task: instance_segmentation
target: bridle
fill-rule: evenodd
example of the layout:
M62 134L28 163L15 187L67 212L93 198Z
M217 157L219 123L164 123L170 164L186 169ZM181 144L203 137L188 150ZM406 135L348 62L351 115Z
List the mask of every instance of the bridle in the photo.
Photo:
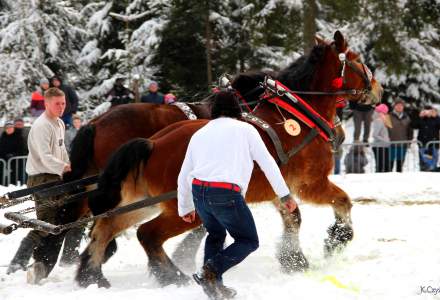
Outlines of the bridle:
M371 82L373 76L369 68L362 63L360 63L362 67L362 71L355 65L353 61L347 60L347 54L349 51L348 47L345 52L338 53L338 58L341 64L340 77L333 79L332 83L332 87L334 91L327 92L321 91L310 91L288 90L291 92L296 94L305 95L324 95L331 96L354 95L369 95L372 89ZM360 89L342 89L342 87L346 85L346 77L345 75L346 67L348 67L361 77L364 83L364 88Z
M347 55L349 51L349 47L343 52L338 53L333 44L332 46L336 53L341 64L341 67L339 77L332 79L332 91L318 91L290 90L288 92L301 95L335 96L339 96L337 101L345 101L342 96L354 95L355 96L359 95L365 97L371 95L372 86L371 81L373 77L372 73L366 65L360 62L362 69L361 69L352 61L347 59ZM356 74L361 77L364 84L364 88L358 89L342 89L346 84L346 71L347 67L351 69ZM242 95L236 90L236 96L240 99L241 105L246 108L249 112L253 112L249 105L257 103L261 100L246 102L246 98L251 95L260 90L265 90L265 85L261 82L259 85ZM219 80L219 86L222 87L232 89L228 74L223 74ZM261 99L265 99L263 93Z
M346 51L337 54L340 62L341 62L341 69L340 78L342 78L342 86L346 85L346 79L345 74L346 66L350 67L351 70L361 77L364 83L365 87L359 90L355 89L356 94L362 94L366 95L370 94L371 90L372 90L371 81L373 77L371 72L367 66L363 63L359 62L362 67L362 71L355 65L353 61L347 59L347 53L349 52L349 48L347 48Z

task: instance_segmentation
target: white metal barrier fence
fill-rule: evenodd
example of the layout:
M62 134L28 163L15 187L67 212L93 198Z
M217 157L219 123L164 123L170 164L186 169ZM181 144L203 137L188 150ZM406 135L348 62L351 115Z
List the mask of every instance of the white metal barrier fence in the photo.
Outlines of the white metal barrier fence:
M383 144L375 143L354 143L341 145L339 153L335 153L335 172L338 168L338 159L340 166L339 173L345 174L352 173L394 172L392 171L405 172L430 171L438 170L438 162L440 142L438 141L429 142L424 146L418 141L398 141L390 142L385 148Z

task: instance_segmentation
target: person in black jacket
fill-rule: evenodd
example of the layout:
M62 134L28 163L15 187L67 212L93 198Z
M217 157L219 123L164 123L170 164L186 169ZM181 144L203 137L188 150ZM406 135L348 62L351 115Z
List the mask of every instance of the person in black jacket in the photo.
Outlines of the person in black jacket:
M363 129L363 135L362 142L367 143L369 139L373 113L375 109L370 105L364 105L349 101L349 106L353 112L354 131L353 142L359 142L362 128L362 124L364 124Z
M123 85L123 78L117 78L112 89L106 94L106 101L112 102L111 103L111 107L116 106L122 104L126 104L134 101L134 93L127 88Z
M164 96L158 91L159 87L158 88L158 83L154 81L153 81L149 83L148 89L149 89L147 94L142 96L141 98L141 102L147 103L160 104L164 104Z
M413 121L412 126L414 128L419 129L417 138L421 145L419 151L420 171L432 171L436 169L438 160L439 143L440 121L437 110L429 106L422 110L419 115L419 118ZM428 143L433 142L435 143Z
M345 167L345 171L347 174L352 173L365 173L365 167L368 163L368 160L365 153L364 146L361 144L354 144L351 148L349 152L345 157L344 161Z
M14 127L14 123L11 121L6 121L4 131L0 137L0 158L5 160L6 163L11 157L26 155L27 151L26 143L21 133L16 131ZM11 164L10 177L9 184L17 184L18 179L20 172L17 167L18 161L14 160ZM1 180L5 175L0 168Z
M60 76L53 76L50 81L51 83L51 87L55 87L60 89L64 92L66 101L66 107L63 114L61 118L64 122L66 126L66 128L69 128L72 124L72 114L76 114L78 107L78 103L79 101L78 96L76 92L71 86L67 85L64 84Z

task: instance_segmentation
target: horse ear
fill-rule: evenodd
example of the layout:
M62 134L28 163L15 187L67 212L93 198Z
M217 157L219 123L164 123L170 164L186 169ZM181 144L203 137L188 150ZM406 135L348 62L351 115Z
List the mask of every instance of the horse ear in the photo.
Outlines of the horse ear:
M322 38L318 36L315 36L315 45L327 45L328 43Z
M334 37L335 45L338 52L345 52L345 49L346 51L348 45L344 37L340 31L339 30L335 32Z

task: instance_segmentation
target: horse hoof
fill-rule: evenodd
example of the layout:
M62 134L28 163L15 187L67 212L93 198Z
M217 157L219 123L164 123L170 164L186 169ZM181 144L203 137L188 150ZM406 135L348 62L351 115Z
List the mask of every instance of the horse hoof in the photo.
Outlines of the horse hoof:
M352 240L354 235L353 229L350 225L343 223L337 222L329 227L327 231L330 236L324 240L324 253L326 257L332 256L336 252L342 250L348 243L348 242Z
M279 260L281 264L281 269L283 273L287 273L287 274L295 272L302 272L306 271L309 267L309 265L308 261L304 255L301 251L296 251L296 252L281 254L278 257Z
M178 276L178 280L177 278L176 285L179 286L185 286L189 285L189 284L191 280L191 278L183 273L181 271L179 275Z
M354 235L352 227L348 225L339 223L335 223L335 224L328 228L329 237L324 240L324 251L325 257L330 257L336 252L341 251L345 248L348 242L352 240Z
M175 284L178 286L183 286L188 285L190 281L190 277L179 271L180 272L171 272L164 274L159 275L158 272L154 273L159 284L163 287L170 285Z
M98 281L98 287L101 288L110 288L111 286L110 282L105 278L100 278Z

